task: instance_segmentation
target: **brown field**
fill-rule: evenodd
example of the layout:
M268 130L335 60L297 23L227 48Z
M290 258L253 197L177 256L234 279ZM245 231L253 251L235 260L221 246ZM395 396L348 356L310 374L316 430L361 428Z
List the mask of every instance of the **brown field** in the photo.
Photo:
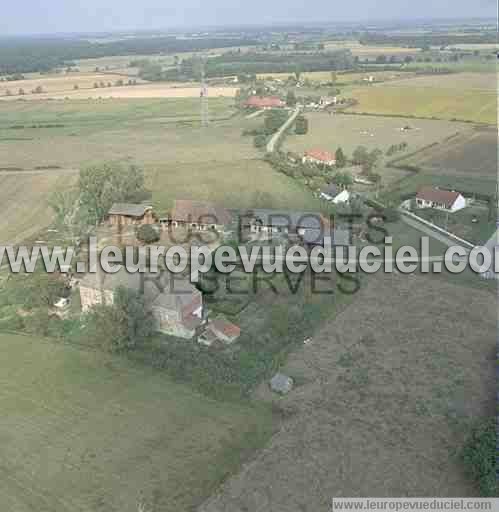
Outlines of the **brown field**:
M31 94L22 96L22 100L61 100L68 99L72 100L93 99L120 99L165 98L196 98L200 96L200 87L195 85L191 86L182 86L169 83L160 85L156 84L147 84L132 86L127 85L119 87L93 88L93 84L88 88L82 88L75 91L72 87L65 91L56 91L39 94ZM217 87L208 89L211 97L235 97L238 88L232 87ZM20 96L2 96L0 100L11 101L19 100ZM117 75L114 75L113 82L118 79Z
M495 396L496 302L492 293L484 290L472 290L439 278L375 274L353 304L324 325L310 343L292 355L281 370L295 379L298 385L286 398L271 397L266 385L262 385L258 395L287 411L288 419L266 448L238 474L230 478L217 494L200 507L199 512L237 512L263 510L314 512L327 509L333 496L477 496L478 490L465 475L455 453L462 446L464 433L470 419L494 414Z
M481 177L492 178L497 178L497 153L498 145L496 128L469 130L451 139L445 143L428 149L403 162L414 165L436 173L443 174L470 176L476 179Z
M29 175L24 176L19 173L8 174L0 171L0 202L2 215L0 219L0 245L19 243L34 235L43 228L49 225L52 219L52 212L47 202L49 195L58 188L70 185L75 179L74 175L62 175L57 172L48 171L45 175Z
M109 82L114 85L116 81L121 79L127 81L128 77L113 73L72 73L68 74L54 75L49 76L35 75L25 80L13 81L9 82L5 81L0 81L0 99L16 99L20 98L27 99L45 99L48 97L60 97L59 93L66 93L63 95L70 95L76 92L82 92L87 89L92 90L95 83L105 82L106 86ZM42 87L46 94L32 94L32 92L38 86ZM26 94L23 97L18 94L20 89L24 90ZM11 90L12 96L4 97L7 90ZM81 91L74 91L74 85L79 87ZM136 80L140 83L144 82L139 79Z

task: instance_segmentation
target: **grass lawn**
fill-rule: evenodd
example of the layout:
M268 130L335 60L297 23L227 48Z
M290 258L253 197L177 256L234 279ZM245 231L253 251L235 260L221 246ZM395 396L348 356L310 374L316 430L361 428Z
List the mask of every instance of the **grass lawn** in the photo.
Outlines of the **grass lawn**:
M81 350L31 337L0 334L1 411L0 436L2 440L2 463L0 469L0 510L21 512L77 512L102 511L137 512L138 502L142 500L150 510L173 511L191 511L220 484L225 477L239 467L241 455L262 446L270 436L272 420L269 408L250 404L224 403L208 399L148 368L135 367L121 358Z

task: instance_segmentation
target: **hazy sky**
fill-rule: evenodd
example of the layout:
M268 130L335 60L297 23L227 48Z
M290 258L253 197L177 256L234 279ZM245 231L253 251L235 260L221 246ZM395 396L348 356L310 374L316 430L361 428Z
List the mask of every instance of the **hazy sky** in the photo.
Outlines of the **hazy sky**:
M89 0L23 0L18 2L5 1L2 6L0 20L0 34L72 32L84 31L91 32L137 29L151 29L175 27L242 24L267 24L275 22L305 22L364 21L380 19L443 18L496 16L496 0L290 0L214 0L208 1L188 0Z

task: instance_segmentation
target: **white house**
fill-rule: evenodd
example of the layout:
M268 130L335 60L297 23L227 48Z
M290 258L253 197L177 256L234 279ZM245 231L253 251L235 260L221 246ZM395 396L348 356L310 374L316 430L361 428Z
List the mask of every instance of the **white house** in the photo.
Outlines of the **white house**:
M419 190L416 196L416 203L418 208L431 208L438 209L450 212L455 212L466 207L466 199L459 193L454 191L444 190L434 187L424 187Z
M333 184L331 184L320 192L320 197L335 204L344 203L348 202L350 198L350 194L348 190L340 188Z

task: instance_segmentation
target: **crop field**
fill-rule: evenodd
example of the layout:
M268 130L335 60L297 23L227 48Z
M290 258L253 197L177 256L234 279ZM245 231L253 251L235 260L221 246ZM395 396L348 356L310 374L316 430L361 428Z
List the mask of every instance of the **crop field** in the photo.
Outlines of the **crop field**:
M332 496L477 496L478 490L466 476L456 453L462 445L466 427L471 419L493 415L495 410L496 302L492 291L473 290L433 277L377 274L372 276L353 304L324 325L306 346L292 354L283 368L284 373L293 377L299 384L288 396L279 399L271 396L264 385L257 396L273 402L287 411L289 418L267 447L238 474L230 478L219 492L201 507L201 512L241 512L247 510L327 510Z
M93 89L95 84L115 84L117 80L121 79L127 81L128 78L115 73L68 73L70 74L48 75L36 75L25 80L7 81L0 81L0 98L5 99L38 99L53 95L56 97L62 93L69 95L75 92L75 85L81 93L84 90ZM46 94L41 93L35 94L31 93L38 87L41 87ZM7 90L11 92L12 96L6 97ZM25 95L18 95L21 89L24 91ZM143 81L137 79L138 84Z
M283 149L302 153L313 148L335 151L340 146L349 157L356 147L361 145L371 149L378 148L385 152L390 146L406 142L408 145L407 152L415 151L420 148L444 139L460 131L469 129L467 124L444 121L440 121L370 116L348 115L330 115L326 112L306 113L309 123L309 132L305 135L291 135L286 138ZM403 155L402 152L393 156ZM407 127L411 129L402 130Z
M420 48L409 48L393 46L363 45L358 41L347 40L343 41L329 41L325 42L325 49L332 51L343 49L350 49L353 55L363 58L370 58L379 55L395 56L406 55L412 55L420 52Z
M162 374L131 365L121 358L81 350L30 337L1 334L0 339L1 410L0 435L2 441L2 464L0 468L0 510L20 512L137 512L140 501L149 509L167 512L191 511L218 486L228 473L238 469L240 450L257 449L267 440L271 430L272 417L267 406L218 402L196 394L186 387L172 382Z
M2 215L0 219L0 245L10 243L10 244L19 243L34 235L42 229L50 224L52 217L52 212L47 201L51 193L60 188L70 185L75 179L74 175L62 175L56 172L48 172L44 174L23 175L18 172L10 172L0 171L0 211Z
M53 100L118 99L169 98L199 98L201 90L199 86L194 86L176 85L171 83L165 84L145 84L114 86L116 80L120 79L118 75L114 75L111 82L105 82L114 85L110 86L93 88L94 82L89 83L87 87L82 87L75 90L73 85L65 89L56 89L42 93L30 94L19 96L16 91L12 96L5 95L0 97L2 101L32 100L40 101L45 100ZM209 90L210 95L214 98L219 97L224 97L231 98L235 97L238 88L232 87L214 87ZM109 75L101 75L107 76L109 81Z
M415 77L415 73L411 72L401 72L395 69L392 71L358 72L336 73L337 83L346 84L352 84L361 82L366 78L373 76L376 81L383 82L390 80L398 80ZM331 72L323 71L315 71L313 72L304 72L300 74L301 79L305 79L315 82L331 82ZM265 74L259 74L258 78L262 79L271 78L285 80L289 77L293 77L294 75L287 73L269 73ZM300 94L300 89L297 89L297 94Z
M250 206L257 195L263 195L270 206L306 207L312 199L310 192L288 177L277 173L266 163L261 160L261 153L254 148L252 137L242 137L242 130L260 121L233 117L233 100L211 97L209 105L211 124L207 129L200 126L200 104L198 99L158 100L114 100L54 102L19 102L0 105L0 161L4 167L27 169L43 166L77 169L90 164L106 161L132 162L145 168L156 205L160 210L169 206L173 198L215 199L229 206Z
M495 124L497 119L497 91L491 88L492 77L488 75L478 75L478 79L470 78L467 73L465 78L455 75L406 80L397 83L383 84L368 88L357 88L348 93L359 101L350 111L366 113L446 119L451 120L455 119L490 124Z

